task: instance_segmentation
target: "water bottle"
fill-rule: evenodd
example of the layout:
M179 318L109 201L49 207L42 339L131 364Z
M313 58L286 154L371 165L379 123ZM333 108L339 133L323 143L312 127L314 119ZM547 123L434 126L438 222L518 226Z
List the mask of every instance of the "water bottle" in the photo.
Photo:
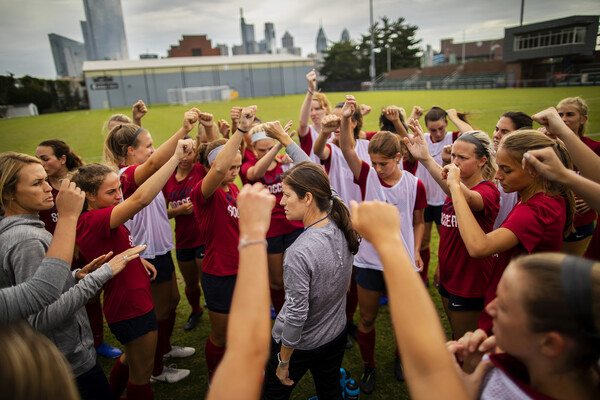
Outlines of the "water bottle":
M351 375L349 371L344 369L345 368L340 368L340 389L342 393L343 398L345 394L345 390L347 382L351 379Z
M359 386L357 382L353 379L350 379L347 384L345 390L345 397L344 395L345 400L358 400L359 396Z

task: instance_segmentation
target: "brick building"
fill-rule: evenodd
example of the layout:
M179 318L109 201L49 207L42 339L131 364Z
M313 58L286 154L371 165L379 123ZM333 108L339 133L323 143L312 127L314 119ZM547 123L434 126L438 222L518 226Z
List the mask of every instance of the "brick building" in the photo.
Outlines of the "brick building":
M221 55L221 50L218 48L213 48L210 40L206 39L206 35L183 35L183 39L179 41L179 45L175 46L172 45L168 52L168 57L183 57L206 56L217 56Z

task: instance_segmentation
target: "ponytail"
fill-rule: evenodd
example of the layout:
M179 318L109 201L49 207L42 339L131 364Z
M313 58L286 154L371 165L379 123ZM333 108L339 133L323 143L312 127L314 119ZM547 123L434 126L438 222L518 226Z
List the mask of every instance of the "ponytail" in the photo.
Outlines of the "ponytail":
M207 170L210 169L210 164L208 160L208 154L214 149L223 145L227 143L227 139L221 138L209 143L202 143L198 142L195 153L195 162L197 162L204 166Z
M66 158L65 167L70 171L83 165L84 163L80 156L73 152L69 146L64 141L56 139L52 139L50 140L46 140L40 143L38 146L51 147L57 159L59 159L63 156L67 157Z

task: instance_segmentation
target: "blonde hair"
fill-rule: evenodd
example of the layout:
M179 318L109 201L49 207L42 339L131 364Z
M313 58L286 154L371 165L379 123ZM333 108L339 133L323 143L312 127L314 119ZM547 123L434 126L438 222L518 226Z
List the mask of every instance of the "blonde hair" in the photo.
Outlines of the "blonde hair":
M4 216L5 208L5 201L4 196L10 194L14 194L16 190L16 186L19 180L19 172L25 165L32 164L41 164L40 160L30 155L21 153L11 152L5 152L0 154L0 214Z
M23 400L34 400L57 399L74 400L80 398L71 369L63 355L49 339L34 330L24 322L15 324L0 326L0 358L2 365L2 372L0 376L0 385L2 392L0 399Z
M495 153L492 140L490 138L487 133L478 130L466 131L456 139L471 143L462 136L470 134L475 137L483 147L485 151L483 153L480 148L475 145L475 148L474 152L479 159L486 157L486 161L481 170L483 178L487 181L493 180L497 170L498 169L495 157Z
M558 103L557 108L564 106L570 106L574 107L581 116L588 116L588 107L586 101L578 96L574 97L570 97L563 99ZM584 135L587 125L587 119L584 123L579 126L578 132L574 132L581 137Z
M105 140L103 151L103 159L105 163L114 166L119 166L125 164L127 156L127 150L129 146L136 148L139 142L137 132L141 129L140 133L148 131L132 123L124 123L116 126L110 131Z
M321 108L325 110L327 114L331 114L332 110L331 106L325 94L324 94L320 92L317 92L313 94L313 101L317 101Z
M512 158L521 166L524 153L530 150L546 148L550 146L567 169L572 169L572 162L569 154L565 147L559 142L551 139L539 131L533 130L517 130L509 135L505 135L500 142L498 150L505 149ZM575 202L573 194L571 190L565 186L556 182L548 180L538 175L535 179L542 182L545 192L549 194L561 196L565 200L566 210L566 221L564 229L564 235L565 237L573 231L573 218L575 211Z

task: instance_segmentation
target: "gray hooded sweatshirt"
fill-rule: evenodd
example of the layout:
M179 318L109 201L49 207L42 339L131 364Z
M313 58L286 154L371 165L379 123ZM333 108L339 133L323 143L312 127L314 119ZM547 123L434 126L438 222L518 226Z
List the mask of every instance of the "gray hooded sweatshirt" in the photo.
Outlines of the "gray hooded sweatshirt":
M88 371L95 366L96 357L91 330L84 305L112 275L110 265L106 264L77 283L72 275L68 276L62 289L62 294L56 301L42 309L39 313L30 316L28 320L32 327L46 335L58 348L68 360L76 377ZM40 266L53 236L44 229L44 225L37 215L15 215L8 217L0 218L0 289L17 285L31 279Z

